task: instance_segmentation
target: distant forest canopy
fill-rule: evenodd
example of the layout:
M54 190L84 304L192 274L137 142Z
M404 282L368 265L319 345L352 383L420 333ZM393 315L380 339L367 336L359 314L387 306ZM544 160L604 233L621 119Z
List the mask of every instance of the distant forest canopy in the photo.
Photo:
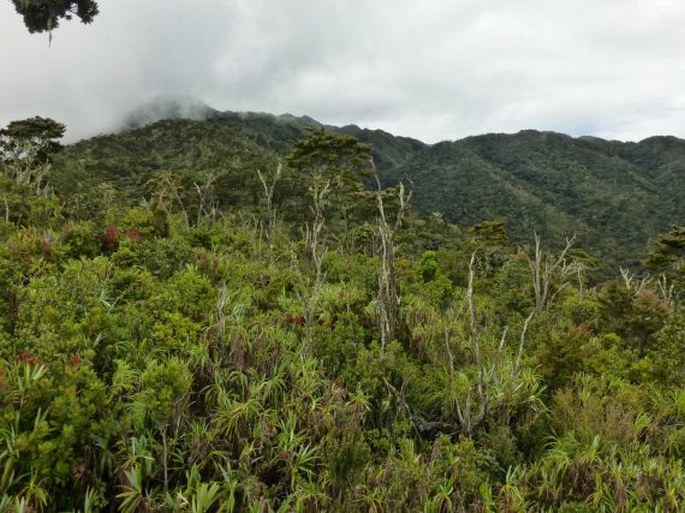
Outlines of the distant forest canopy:
M495 219L506 220L510 237L520 244L531 243L534 231L553 247L562 247L566 238L576 234L577 246L601 259L605 269L615 273L619 266L637 266L649 241L685 219L685 205L680 196L685 187L685 141L672 137L654 137L634 144L588 137L574 138L561 134L528 130L513 134L490 134L430 145L417 140L350 125L343 127L325 126L330 131L349 135L372 145L374 161L383 184L390 187L403 179L413 191L412 208L423 217L437 216L463 227ZM255 202L260 189L253 170L276 165L310 126L324 126L311 118L251 113L219 112L197 101L167 99L140 109L129 117L130 129L114 135L97 137L69 146L55 162L56 187L66 191L107 182L133 200L139 197L151 176L163 169L182 175L190 185L196 174L212 171L219 181L234 182L216 197L222 207L243 207L238 195Z
M268 512L600 512L681 512L685 502L685 226L669 227L644 246L642 262L602 280L590 274L605 261L582 250L571 232L555 249L543 237L556 234L531 216L525 229L540 228L529 244L510 240L519 228L513 205L542 205L552 220L561 213L561 197L583 184L606 192L623 190L613 181L645 185L636 205L664 192L645 187L677 172L681 141L659 139L607 150L608 142L529 132L510 136L486 136L432 146L353 126L331 131L291 117L221 114L211 121L170 120L62 147L63 124L41 117L14 122L0 132L0 511L13 513ZM443 179L470 186L485 210L472 226L451 224L438 210L436 188ZM560 164L551 176L567 178L558 184L530 162ZM490 218L498 202L513 211L509 221ZM586 220L620 220L598 210L594 216L568 211ZM642 229L651 220L633 217L623 231ZM505 204L496 191L523 191L531 187ZM592 168L592 162L614 164L613 171ZM430 199L423 216L411 209Z

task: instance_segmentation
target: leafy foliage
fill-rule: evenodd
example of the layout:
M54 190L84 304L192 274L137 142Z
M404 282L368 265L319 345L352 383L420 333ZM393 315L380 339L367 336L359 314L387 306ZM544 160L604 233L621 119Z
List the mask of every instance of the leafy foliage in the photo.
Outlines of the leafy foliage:
M42 32L50 32L58 27L61 19L69 20L75 15L84 23L91 23L99 11L97 3L93 0L12 0L16 10L23 18L27 28L31 33Z
M34 193L44 195L49 191L46 178L51 166L53 154L59 151L63 147L57 140L63 136L66 126L49 118L35 117L29 119L11 122L5 129L0 130L0 171L19 185L25 185L32 189ZM7 201L5 196L5 203L7 209Z
M432 145L374 130L361 129L353 125L340 128L323 126L311 118L211 111L206 114L207 121L163 121L113 136L100 137L71 146L61 157L54 174L59 191L110 184L134 202L154 183L168 195L180 190L179 198L192 218L199 200L197 189L207 183L210 173L214 178L207 198L223 210L231 205L245 209L260 203L261 188L255 172L275 170L277 158L286 156L297 140L304 142L310 129L339 133L373 145L372 154L383 185L410 184L415 211L424 216L439 215L446 221L466 227L495 219L506 219L512 240L524 244L535 230L550 247L562 248L566 237L577 235L577 246L601 258L600 274L607 278L618 265L637 267L650 240L684 218L679 193L685 185L679 181L685 160L685 145L676 138L651 138L639 143L623 143L592 138L573 138L559 134L528 130L513 135L491 134ZM297 208L298 198L307 193L298 173L288 175L286 170L274 199L283 215L303 221L308 213ZM365 186L375 189L375 184L366 179Z
M685 333L679 245L667 244L683 230L676 227L651 250L665 265L614 276L594 285L585 277L593 259L570 248L546 251L538 239L529 244L509 240L512 220L491 219L462 230L438 215L421 219L394 202L395 190L382 190L364 207L363 165L370 148L340 136L315 131L294 149L324 149L332 154L319 174L352 171L343 185L322 196L309 158L276 168L278 157L226 125L166 121L126 134L81 142L56 158L54 178L61 196L36 195L10 175L2 178L9 214L0 224L0 507L2 511L458 511L681 511L685 500L685 403L682 348ZM406 214L392 235L395 330L389 335L380 323L383 255L375 202L391 215ZM339 208L349 202L360 205L343 223ZM351 167L338 166L349 148L359 160ZM259 170L278 178L260 183Z

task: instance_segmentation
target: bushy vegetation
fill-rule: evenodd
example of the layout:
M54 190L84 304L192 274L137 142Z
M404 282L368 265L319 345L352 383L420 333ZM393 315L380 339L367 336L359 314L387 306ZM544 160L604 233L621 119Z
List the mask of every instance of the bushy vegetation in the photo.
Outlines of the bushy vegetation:
M197 140L199 166L164 170L147 182L131 167L129 188L113 187L125 169L95 166L84 157L80 176L88 186L70 187L69 167L49 170L55 188L34 188L3 172L1 179L0 281L0 511L90 512L185 511L461 511L682 511L685 503L685 337L683 228L674 228L649 247L644 272L625 271L602 283L589 280L587 271L597 264L570 239L562 249L547 251L545 241L530 234L530 244L512 244L503 221L489 221L466 228L450 224L438 215L421 218L411 212L411 196L401 188L368 190L368 146L314 129L283 161L251 157L249 142L237 136L231 161L202 161L206 141ZM238 169L244 182L228 186ZM190 140L196 125L186 121Z
M527 240L534 229L553 247L562 247L565 237L574 232L583 248L600 257L606 277L619 266L635 266L648 243L672 223L682 222L683 216L681 196L685 153L685 144L680 139L661 137L650 138L637 144L591 138L574 138L561 134L528 130L513 134L489 134L433 145L390 173L394 177L410 176L414 181L417 210L426 215L439 210L449 221L461 224L472 224L495 218L504 218L509 221L512 237L519 241Z
M412 203L416 213L424 217L436 215L451 223L468 226L495 219L508 219L508 230L514 243L529 243L535 230L552 250L561 250L568 235L577 235L577 246L597 257L595 274L607 279L621 266L636 270L650 243L673 224L682 224L685 213L680 195L685 186L685 142L673 137L653 137L636 144L527 130L514 135L490 134L431 145L378 130L361 129L353 125L340 128L325 127L334 132L352 136L372 145L374 161L383 185L391 187L403 182L413 190ZM322 127L312 118L208 111L208 121L168 120L113 135L98 137L69 146L55 161L53 184L58 192L109 184L133 202L150 193L149 183L171 172L186 197L195 195L195 183L205 183L207 173L214 173L216 200L223 210L257 204L261 187L251 169L273 169L297 140L306 136L308 127ZM295 176L283 181L275 193L295 198L305 192ZM364 184L373 190L375 183L367 179Z

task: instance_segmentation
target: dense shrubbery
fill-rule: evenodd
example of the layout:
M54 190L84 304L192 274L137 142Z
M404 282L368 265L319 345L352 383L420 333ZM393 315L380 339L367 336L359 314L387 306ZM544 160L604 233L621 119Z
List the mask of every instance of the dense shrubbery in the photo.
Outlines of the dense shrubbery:
M638 279L627 272L617 280L589 286L578 256L570 253L547 275L556 257L508 243L504 223L491 222L463 231L438 219L407 218L398 229L392 270L398 288L395 338L383 344L380 326L379 274L384 269L375 214L343 224L340 202L323 204L324 225L312 243L315 226L269 221L269 212L252 205L244 215L204 211L189 217L177 199L157 192L135 208L114 200L100 203L78 191L83 210L5 179L10 214L0 224L0 511L525 511L681 511L685 502L684 314L681 306L683 254L667 250L683 231L674 229L654 251L663 279ZM535 264L550 290L549 300L536 302ZM341 244L342 229L366 233L352 244ZM305 216L312 199L305 194L299 211ZM275 206L292 205L292 197Z

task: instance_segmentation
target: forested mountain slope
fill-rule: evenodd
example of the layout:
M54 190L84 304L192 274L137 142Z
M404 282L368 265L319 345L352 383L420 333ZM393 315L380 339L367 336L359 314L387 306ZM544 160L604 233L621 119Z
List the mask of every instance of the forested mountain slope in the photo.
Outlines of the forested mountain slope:
M137 201L145 192L149 192L150 181L161 174L169 173L179 180L179 186L192 188L193 181L202 181L211 173L218 175L219 185L224 194L223 203L228 204L235 200L234 195L246 196L241 203L254 200L253 193L258 184L254 170L273 167L279 156L266 147L256 143L249 137L231 128L219 124L187 120L166 120L115 135L100 136L71 145L56 156L53 173L53 183L58 191L71 192L89 189L103 183L112 185L120 194L132 201Z
M584 247L621 263L631 260L652 236L684 218L685 207L680 198L684 174L681 162L685 154L685 144L672 145L670 155L661 156L661 161L653 155L656 140L650 140L637 144L582 138L575 139L561 134L524 131L513 135L491 134L433 145L395 172L397 177L409 175L414 181L416 209L424 213L440 210L450 221L467 225L495 217L508 219L514 238L525 240L535 230L548 240L558 244L569 234L575 233Z
M351 125L340 128L326 126L330 130L346 134L373 145L373 157L384 185L392 185L402 180L412 183L414 208L423 216L438 212L447 220L466 227L493 218L507 219L513 239L527 243L535 231L551 244L559 248L567 236L577 234L579 246L604 258L607 265L634 265L642 256L641 251L650 239L685 219L685 203L679 198L685 187L685 142L674 137L654 137L638 143L625 143L588 137L574 138L561 134L528 130L513 134L491 134L428 145L416 140ZM180 182L190 187L204 173L216 174L217 201L224 206L254 201L261 188L255 171L273 168L299 138L305 135L307 127L324 125L306 116L222 112L207 110L203 121L168 120L110 135L98 137L72 145L58 157L56 166L57 186L72 189L74 180L87 187L104 180L135 198L154 174L165 170L186 177Z

